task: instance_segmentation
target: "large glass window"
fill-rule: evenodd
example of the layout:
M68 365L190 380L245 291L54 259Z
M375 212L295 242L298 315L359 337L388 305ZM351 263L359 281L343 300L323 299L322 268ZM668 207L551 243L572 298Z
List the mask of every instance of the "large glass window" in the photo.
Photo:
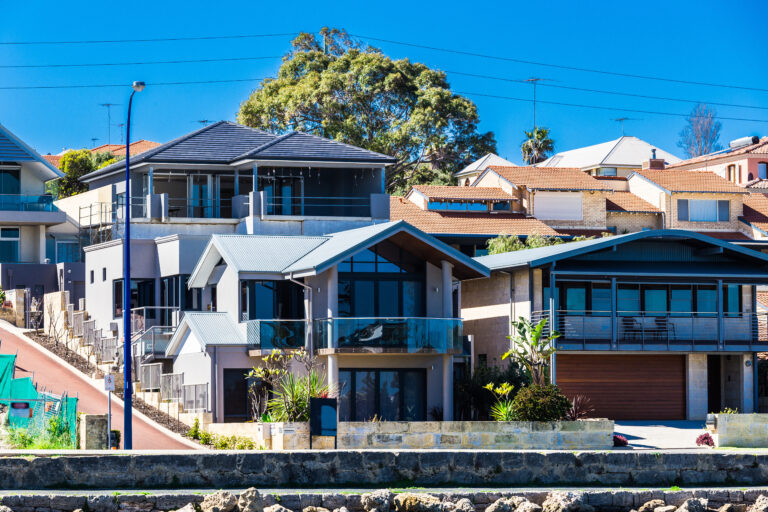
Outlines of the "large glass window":
M145 311L144 317L148 319L154 319L156 311L151 306L155 306L155 283L154 279L146 279L144 280L131 280L131 308L151 307ZM123 279L113 280L113 302L114 306L113 315L116 318L123 315L123 306L124 302L123 287Z
M718 310L717 305L717 292L716 288L713 284L712 286L696 286L696 312L699 314L709 314L713 315L717 313Z
M0 194L10 194L15 195L20 194L20 169L0 169Z
M730 215L730 202L727 200L698 200L680 199L677 201L678 209L678 221L708 222L725 222L729 221Z
M640 297L640 289L639 285L625 284L620 284L617 288L617 310L619 315L636 315L641 310Z
M667 300L667 285L652 286L645 286L643 290L643 309L647 314L652 316L657 315L665 316L668 309Z
M339 421L366 421L376 418L388 421L424 421L426 417L426 369L340 369L339 374Z
M428 201L428 210L451 211L488 211L488 206L483 202L472 202L468 201L464 202L456 201Z
M690 314L693 310L693 290L691 286L683 285L672 285L670 292L670 311L673 312L673 316L680 316ZM678 313L680 315L674 315L674 313Z
M0 262L11 263L20 262L20 257L19 243L20 237L20 228L0 228Z
M371 249L365 250L339 264L338 307L339 315L343 317L423 317L425 313L424 263L392 243L384 242Z
M189 289L188 286L189 274L184 274L164 277L160 279L160 306L167 308L177 308L181 311L200 311L202 306L202 290L197 288ZM162 325L172 325L172 310L161 310L161 315Z
M249 419L248 381L245 376L251 371L247 368L241 369L223 369L223 396L224 422L241 422Z
M259 319L263 320L274 319L304 319L303 294L303 289L297 284L287 281L257 280L240 280L240 320L243 321Z
M738 316L742 309L742 299L740 285L730 284L723 286L724 298L724 313L728 316Z

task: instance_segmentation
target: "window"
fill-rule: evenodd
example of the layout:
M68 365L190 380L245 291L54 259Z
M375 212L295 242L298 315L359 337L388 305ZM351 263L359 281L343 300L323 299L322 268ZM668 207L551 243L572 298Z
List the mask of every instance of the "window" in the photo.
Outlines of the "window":
M19 262L20 260L19 246L20 234L20 228L0 228L0 262L11 263Z
M727 180L735 183L736 181L736 166L734 165L729 165L728 167L727 165L726 178Z
M187 285L188 284L189 274L162 277L160 280L160 306L167 308L179 308L180 311L200 311L202 303L202 289L189 289ZM173 311L169 309L165 309L160 312L161 314L162 325L171 325Z
M604 168L599 168L597 171L597 176L610 176L614 177L617 176L617 168L613 167L602 167Z
M426 417L426 371L422 369L339 369L339 421L366 421L376 417L386 421L424 421Z
M497 202L493 203L492 208L495 211L509 211L511 208L511 203L508 201L500 201L502 202Z
M9 195L16 195L20 194L20 169L2 169L0 172L0 194Z
M696 313L700 315L715 315L717 312L717 291L715 286L696 286Z
M572 315L579 316L585 315L600 316L610 315L611 308L611 287L609 282L565 282L562 286L562 291L560 297L560 301L567 313ZM549 287L545 287L543 292L544 310L549 308L548 302L550 293Z
M249 368L237 369L228 369L223 369L223 398L224 422L241 422L249 419L248 379L246 377L250 370Z
M105 266L102 270L102 280L105 281L106 281L107 277L107 270Z
M304 319L303 298L303 289L295 283L284 281L252 280L240 280L240 321L259 319L265 320L274 319Z
M678 221L707 222L726 222L730 220L730 201L726 200L700 200L678 199L677 203L678 209Z
M640 289L639 285L627 284L620 284L617 289L617 310L619 315L636 315L641 310L640 299Z
M759 162L758 165L758 178L761 179L768 179L768 162Z
M650 285L643 287L643 311L650 316L665 316L668 309L667 300L667 286L663 285L656 286Z
M131 301L131 308L150 307L155 305L155 283L154 279L147 279L143 280L131 280L131 289L130 293ZM123 285L123 279L118 279L113 281L113 302L114 306L113 317L116 318L123 315L124 300ZM155 309L147 309L144 317L150 319L155 319Z
M90 283L93 284L94 282L94 272L92 269L90 272Z
M488 209L487 205L482 202L435 201L428 201L428 210L455 211L487 211Z
M693 310L693 291L691 286L679 285L672 285L670 292L670 311L674 313L683 314L690 314ZM674 314L671 316L679 316Z
M76 241L56 241L56 263L71 262L77 262L81 261L79 243Z
M113 318L117 318L122 316L123 312L123 303L124 299L123 282L122 280L114 280L113 283L113 303L114 305Z
M724 309L725 316L737 316L740 314L742 307L742 299L740 287L741 286L733 284L723 285L724 301L723 300Z

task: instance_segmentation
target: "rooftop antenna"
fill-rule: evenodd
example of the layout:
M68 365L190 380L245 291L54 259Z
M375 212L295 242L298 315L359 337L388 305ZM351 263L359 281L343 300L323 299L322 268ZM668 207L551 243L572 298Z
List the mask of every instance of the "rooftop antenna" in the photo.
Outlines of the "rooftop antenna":
M546 78L536 77L531 77L522 81L527 82L533 84L533 128L535 132L536 126L536 86L539 81L554 81Z
M620 123L621 128L622 136L625 136L624 122L626 121L635 120L641 120L643 119L636 118L622 117L618 118L611 119L617 122Z
M100 139L93 137L90 139L92 142L92 149L95 148L95 142Z
M118 123L113 125L116 126L119 128L120 136L120 144L123 145L124 141L124 133L123 128L125 125L125 123Z
M106 107L108 115L108 144L111 145L111 107L113 106L117 106L120 104L110 103L103 103L98 105L101 105L99 106Z
M204 127L211 123L213 121L206 119L201 119L203 120L198 120L195 122L202 124Z

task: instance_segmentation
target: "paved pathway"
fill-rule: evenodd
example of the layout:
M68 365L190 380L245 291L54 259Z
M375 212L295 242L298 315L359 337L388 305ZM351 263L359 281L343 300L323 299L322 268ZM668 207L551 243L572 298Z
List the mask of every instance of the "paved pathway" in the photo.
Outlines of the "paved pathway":
M16 368L16 377L32 376L30 372L34 372L34 380L38 385L38 390L43 388L59 395L65 391L71 396L78 396L78 411L90 414L105 414L107 410L107 395L97 384L97 382L89 378L53 354L22 335L17 335L18 329L4 321L0 321L0 353L8 354L17 353ZM174 450L195 448L199 446L164 428L140 414L134 408L133 421L133 449L153 449ZM123 430L123 403L113 396L112 403L112 423L115 429Z
M616 434L624 435L628 440L631 448L640 449L685 449L698 448L695 443L696 438L704 431L704 421L616 421L614 430Z

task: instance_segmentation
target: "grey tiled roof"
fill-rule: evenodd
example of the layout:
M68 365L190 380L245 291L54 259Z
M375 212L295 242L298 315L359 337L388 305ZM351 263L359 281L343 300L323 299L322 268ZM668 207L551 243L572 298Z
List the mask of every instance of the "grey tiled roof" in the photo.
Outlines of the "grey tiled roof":
M230 164L237 161L250 159L346 162L354 162L384 165L395 163L396 158L328 139L299 132L292 132L282 135L278 135L226 121L220 121L181 137L131 158L131 163L152 162L214 164ZM126 164L122 161L88 174L81 179L86 181L124 169Z

